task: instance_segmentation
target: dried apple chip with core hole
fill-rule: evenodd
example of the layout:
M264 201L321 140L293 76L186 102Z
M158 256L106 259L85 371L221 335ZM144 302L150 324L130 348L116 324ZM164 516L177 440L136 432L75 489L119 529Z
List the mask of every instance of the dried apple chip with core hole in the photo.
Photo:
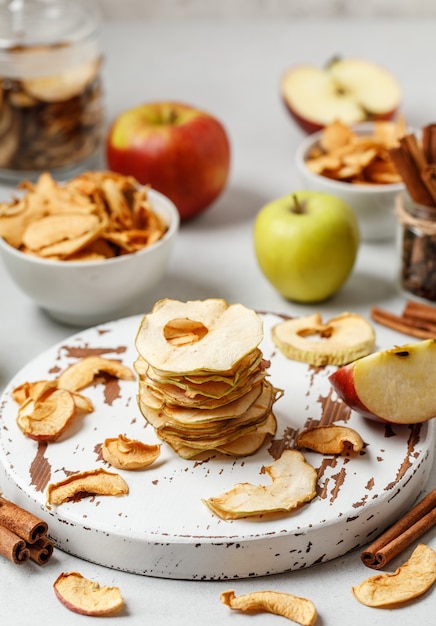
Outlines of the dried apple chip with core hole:
M302 626L313 626L317 618L317 612L314 603L310 600L287 593L271 591L266 591L252 592L244 595L236 596L233 590L229 590L221 593L220 598L221 602L232 609L244 612L267 612L284 617Z
M41 395L35 400L30 397L21 404L19 408L16 421L21 431L30 438L39 441L56 441L72 421L76 415L76 402L73 394L67 390L50 387L50 393Z
M307 316L286 320L275 325L271 330L273 342L287 358L317 366L332 365L344 365L372 352L375 344L375 333L371 324L357 313L344 312L324 323L320 314L316 313Z
M151 313L143 318L135 340L138 354L134 367L139 379L138 403L142 414L155 430L159 438L167 443L183 458L191 458L208 451L218 451L235 456L243 455L243 451L252 454L263 445L267 436L275 432L276 424L272 409L279 393L266 379L269 365L258 346L263 337L263 323L258 313L239 304L230 305L222 299L182 302L165 298L155 304Z
M78 572L64 572L60 574L53 584L55 595L64 606L71 611L84 615L91 616L108 616L118 612L124 607L124 601L119 588L112 586L100 586L98 583L86 578Z
M297 446L307 448L313 451L323 454L336 454L340 455L352 452L359 453L364 447L364 442L358 432L349 427L338 425L330 425L328 426L320 426L304 430L297 436Z
M111 465L119 469L130 470L135 470L144 468L150 466L160 455L160 450L161 446L158 444L149 445L137 440L133 440L126 437L120 433L117 438L108 438L103 442L102 449L102 455L104 460Z
M424 544L418 544L407 561L403 564L393 573L384 573L369 577L358 585L352 587L352 591L357 600L367 606L378 608L394 608L417 598L429 590L436 581L436 552L430 547Z
M131 369L116 360L95 356L91 356L83 358L67 368L64 372L59 375L57 379L59 387L73 391L77 391L90 385L98 374L103 372L120 379L129 380L134 380L134 374Z
M306 460L298 450L285 450L279 459L275 461L269 466L262 467L261 472L269 475L272 480L271 484L266 486L247 483L238 483L230 490L218 496L202 500L214 513L223 519L236 519L253 516L283 512L289 512L312 500L316 497L317 472Z
M65 502L72 501L77 501L85 497L100 496L118 496L127 494L129 490L128 485L120 475L108 472L101 468L86 471L71 475L61 481L54 483L50 483L47 488L47 505L59 505Z

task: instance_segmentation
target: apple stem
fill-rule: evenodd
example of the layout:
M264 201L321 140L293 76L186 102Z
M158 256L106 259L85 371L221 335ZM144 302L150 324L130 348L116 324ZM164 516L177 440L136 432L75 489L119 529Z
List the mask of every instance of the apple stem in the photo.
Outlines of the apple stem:
M298 214L302 214L305 212L303 204L300 202L296 194L293 194L292 196L294 204L293 209L292 207L293 212Z

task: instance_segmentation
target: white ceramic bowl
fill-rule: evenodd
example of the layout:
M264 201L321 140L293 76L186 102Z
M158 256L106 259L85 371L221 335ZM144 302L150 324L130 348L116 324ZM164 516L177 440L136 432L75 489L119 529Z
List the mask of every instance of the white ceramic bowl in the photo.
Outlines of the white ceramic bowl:
M296 153L296 166L300 176L301 183L305 189L319 191L339 197L350 205L355 212L359 222L361 238L364 241L372 241L392 239L395 237L397 221L395 215L395 200L399 193L403 192L405 188L404 183L361 185L338 181L313 173L307 168L306 159L312 148L320 139L323 131L319 131L305 138L298 147ZM352 128L357 134L372 134L373 123L365 123Z
M165 196L153 190L148 190L148 196L154 210L164 218L168 225L168 230L161 240L137 252L101 261L82 261L72 262L48 260L31 256L19 251L0 238L0 254L7 270L18 287L41 308L56 320L70 325L89 326L121 317L127 314L138 299L159 282L165 273L179 227L179 214L174 204Z

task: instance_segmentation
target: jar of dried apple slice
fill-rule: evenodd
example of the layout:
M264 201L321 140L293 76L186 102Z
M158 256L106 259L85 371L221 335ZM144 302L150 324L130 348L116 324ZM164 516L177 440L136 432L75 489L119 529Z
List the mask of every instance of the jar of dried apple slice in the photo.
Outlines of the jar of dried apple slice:
M85 4L78 0L11 0L4 2L0 1L0 179L16 181L25 178L33 179L43 171L49 171L55 176L66 176L86 167L98 152L102 139L104 120L102 80L102 57L100 47L100 18L94 2Z

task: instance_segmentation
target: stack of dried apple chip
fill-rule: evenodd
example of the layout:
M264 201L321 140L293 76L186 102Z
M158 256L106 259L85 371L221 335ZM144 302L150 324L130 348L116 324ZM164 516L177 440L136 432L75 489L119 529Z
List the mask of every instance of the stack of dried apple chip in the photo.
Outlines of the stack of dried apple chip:
M279 393L267 379L269 363L265 360L259 346L263 336L263 322L255 312L239 304L230 305L223 299L181 302L176 300L164 299L156 303L151 313L144 316L136 338L137 358L135 368L139 378L139 407L146 420L153 426L159 438L167 443L183 458L192 458L202 453L214 450L230 455L239 456L252 454L262 446L267 436L275 433L276 423L272 407Z

